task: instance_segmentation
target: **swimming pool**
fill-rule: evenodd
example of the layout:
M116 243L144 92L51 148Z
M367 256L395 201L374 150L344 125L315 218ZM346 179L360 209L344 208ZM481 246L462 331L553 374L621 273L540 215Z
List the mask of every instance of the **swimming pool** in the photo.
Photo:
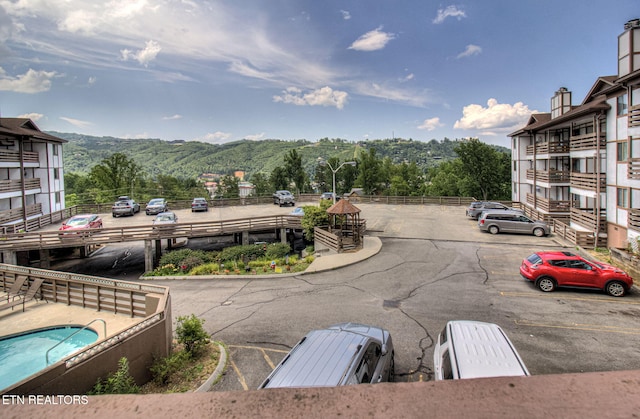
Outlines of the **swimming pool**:
M98 334L91 329L78 326L55 326L0 338L0 390L4 389L39 371L86 346L90 345L98 339ZM72 337L55 347L60 342L75 333Z

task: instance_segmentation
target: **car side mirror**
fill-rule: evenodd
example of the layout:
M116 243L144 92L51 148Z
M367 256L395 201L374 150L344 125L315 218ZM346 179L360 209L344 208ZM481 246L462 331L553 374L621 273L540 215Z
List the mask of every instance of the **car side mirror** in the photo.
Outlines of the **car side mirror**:
M381 355L384 356L388 353L388 349L386 345L384 343L381 348Z

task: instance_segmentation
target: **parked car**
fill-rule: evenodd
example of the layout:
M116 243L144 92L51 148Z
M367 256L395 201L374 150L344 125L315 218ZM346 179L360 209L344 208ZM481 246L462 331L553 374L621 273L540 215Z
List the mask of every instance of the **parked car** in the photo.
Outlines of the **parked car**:
M290 205L295 207L295 198L291 192L287 190L278 190L273 195L274 205L285 206Z
M59 229L60 233L58 234L61 236L69 235L73 235L77 234L82 231L92 229L98 229L103 227L103 223L101 217L96 214L80 214L72 217L65 222L64 221Z
M334 194L332 193L334 192L325 192L321 194L320 199L321 200L328 200L333 201ZM336 194L335 196L336 198L336 203L339 199L340 201L340 196Z
M503 330L497 324L474 321L459 320L448 322L438 337L434 350L434 380L459 379L510 376L529 376L530 374L519 354Z
M208 201L204 198L194 198L191 204L191 212L202 211L208 211Z
M597 261L590 261L570 252L560 251L543 251L535 253L524 259L520 267L520 274L526 279L532 282L543 292L552 292L558 287L573 287L599 289L614 297L622 297L630 290L633 284L633 279L625 272L613 266Z
M478 201L476 202L472 202L470 206L466 210L466 214L467 216L477 220L483 212L491 210L496 211L516 211L522 213L524 211L510 207L498 202L490 202Z
M117 217L123 215L129 215L133 216L136 213L140 212L140 205L132 199L127 196L121 196L117 200L112 207L112 216Z
M304 216L304 211L303 207L297 207L288 214L291 216L300 217Z
M366 383L375 383L394 380L394 351L390 332L377 327L353 323L342 323L331 326L326 329L312 331L302 338L258 388L291 387L314 387L339 386Z
M478 221L478 226L481 231L487 231L492 234L505 233L510 233L531 234L540 237L550 234L551 229L548 223L541 221L535 221L524 215L520 212L512 211L496 211L492 210L482 213Z
M158 225L175 224L178 222L178 218L176 214L173 212L162 212L164 213L157 214L155 218L154 217L153 225Z
M154 198L149 201L146 205L145 211L146 215L155 215L164 212L168 212L168 204L165 198Z

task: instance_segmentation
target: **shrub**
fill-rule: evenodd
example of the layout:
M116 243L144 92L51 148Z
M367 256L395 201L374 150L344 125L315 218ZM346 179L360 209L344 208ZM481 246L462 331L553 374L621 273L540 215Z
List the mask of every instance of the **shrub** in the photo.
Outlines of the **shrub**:
M135 394L140 392L140 388L136 384L134 379L129 373L129 365L126 357L121 357L118 363L119 367L117 371L109 375L106 380L101 380L99 377L93 388L88 394L91 395L116 394Z
M201 250L183 249L168 252L162 255L159 262L159 265L162 266L171 264L175 266L180 266L181 262L190 257L196 257L200 259L202 263L206 263L215 262L218 254L217 252L208 252Z
M274 259L280 259L284 257L292 251L288 243L275 243L267 246L267 250L265 256L269 259L273 260Z
M242 260L244 256L244 258L251 259L256 259L264 256L265 252L262 246L254 245L242 245L238 246L228 247L224 249L219 253L218 258L220 262L225 263L232 261Z
M189 316L181 316L177 318L176 334L178 338L178 342L184 345L186 351L190 356L197 355L206 345L209 341L209 334L203 329L204 320L198 318L193 314Z
M193 255L187 257L180 262L180 268L184 271L189 271L198 266L203 264L203 260L200 257Z
M179 351L168 357L157 359L150 368L150 372L152 373L152 380L159 385L166 385L169 381L170 377L176 372L182 370L190 357L186 351Z
M218 274L220 269L219 264L217 263L209 263L201 265L200 265L190 270L188 274L191 275L207 275Z

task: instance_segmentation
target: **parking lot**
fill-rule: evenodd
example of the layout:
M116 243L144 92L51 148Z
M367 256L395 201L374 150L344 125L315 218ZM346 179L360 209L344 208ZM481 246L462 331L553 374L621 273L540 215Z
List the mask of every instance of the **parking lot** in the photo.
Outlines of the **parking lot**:
M640 352L640 326L637 319L640 314L640 294L636 289L624 298L614 298L597 291L559 290L549 294L541 292L519 276L518 269L522 259L535 251L553 249L576 250L554 236L542 237L500 234L495 236L478 231L475 221L465 218L464 207L399 206L356 203L368 225L368 234L380 237L383 245L380 254L358 264L315 274L266 279L257 277L158 281L171 287L173 317L194 314L205 320L205 327L214 339L226 343L230 353L230 361L223 379L213 387L214 391L255 389L295 343L310 330L346 321L374 324L390 330L394 341L397 381L432 380L433 343L448 319L466 319L493 322L502 326L517 348L532 374L540 374L635 369ZM231 218L287 212L292 209L267 205L261 206L213 209L193 216ZM143 215L112 220L116 222L151 221ZM133 253L140 251L132 243L129 250Z

